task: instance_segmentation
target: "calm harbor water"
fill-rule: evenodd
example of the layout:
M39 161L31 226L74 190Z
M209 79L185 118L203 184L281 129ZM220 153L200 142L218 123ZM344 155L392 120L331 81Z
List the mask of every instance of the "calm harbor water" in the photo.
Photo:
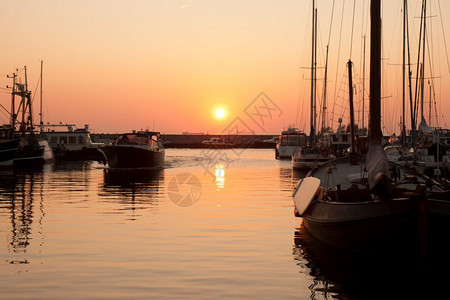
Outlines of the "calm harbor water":
M316 264L317 256L300 228L301 219L294 217L291 193L296 182L303 174L292 173L290 161L275 160L272 149L219 150L191 149L166 149L166 166L162 171L139 170L125 170L113 172L96 162L74 162L60 163L37 170L26 170L0 173L0 298L5 299L187 299L329 299L333 298L352 299L348 291L335 283L335 277L322 266ZM369 284L354 299L380 294L395 295L386 288L398 287L401 292L412 290L415 283L407 279L398 280L389 278L390 286L384 286L371 277L365 281L376 283L377 288ZM333 269L333 263L325 262L327 266L343 276L345 266L339 257L340 264ZM390 269L382 269L381 274L392 274Z

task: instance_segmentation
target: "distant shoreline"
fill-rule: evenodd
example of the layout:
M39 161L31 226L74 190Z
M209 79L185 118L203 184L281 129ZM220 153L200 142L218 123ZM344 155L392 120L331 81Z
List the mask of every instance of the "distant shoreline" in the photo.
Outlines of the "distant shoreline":
M163 144L165 148L215 148L219 149L234 148L252 148L275 149L276 143L272 142L265 142L265 140L269 140L278 135L239 135L201 134L184 134L162 134L161 136ZM116 139L119 134L95 133L90 133L93 142L110 143ZM209 144L206 142L211 141L212 138L220 138L224 140L225 144Z

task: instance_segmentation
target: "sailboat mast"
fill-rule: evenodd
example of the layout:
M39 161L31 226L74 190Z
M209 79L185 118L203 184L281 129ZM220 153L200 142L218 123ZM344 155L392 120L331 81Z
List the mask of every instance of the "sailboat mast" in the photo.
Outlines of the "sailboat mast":
M351 143L351 148L352 154L356 153L355 140L355 134L354 130L355 126L354 118L354 114L353 93L352 72L352 62L350 59L347 64L348 68L349 86L349 91L350 111L350 123Z
M422 45L423 49L422 54L422 59L421 78L421 106L422 110L421 115L422 119L424 115L423 105L424 99L424 95L425 67L425 52L426 48L425 44L426 36L426 17L427 19L426 12L426 4L427 4L426 0L422 0L424 1L423 26L423 34L422 39L423 37Z
M43 106L42 98L43 90L43 62L41 59L41 66L40 83L40 131L43 132L43 114L42 110Z
M327 93L327 75L328 61L328 57L329 45L327 45L326 50L326 61L325 65L324 84L323 105L322 108L322 134L324 133L326 126L326 117L327 103L326 99Z
M317 7L315 10L315 33L314 31L315 36L314 43L315 43L314 48L314 131L315 135L317 134L316 130L317 126L317 80Z
M371 30L371 45L370 68L370 136L370 140L374 142L381 142L381 123L380 119L381 111L381 63L380 65L381 57L381 19L380 6L381 8L380 0L371 0L371 17L372 21Z
M406 133L405 116L406 110L405 108L406 94L405 78L406 74L406 55L405 51L406 47L406 23L407 19L406 10L406 4L407 0L404 0L403 17L403 49L402 76L402 134L402 146L405 147L406 143Z
M410 113L411 121L410 119L411 125L411 137L412 147L415 147L416 124L415 109L416 105L415 100L413 104L412 82L411 59L410 47L409 34L409 23L407 18L408 14L408 7L407 0L405 0L404 4L404 8L406 17L405 21L406 25L407 51L408 49L408 79L409 93Z
M310 115L310 139L313 140L314 138L314 64L315 42L314 44L315 36L315 0L312 0L312 41L311 46L312 44L311 55L311 94Z
M431 126L432 110L432 87L430 82L428 79L429 91L429 115L428 122L429 126Z
M364 35L364 39L363 56L363 83L362 81L363 86L362 105L362 134L365 135L365 126L364 128L365 122L365 65L366 57L365 59L366 51L366 35Z

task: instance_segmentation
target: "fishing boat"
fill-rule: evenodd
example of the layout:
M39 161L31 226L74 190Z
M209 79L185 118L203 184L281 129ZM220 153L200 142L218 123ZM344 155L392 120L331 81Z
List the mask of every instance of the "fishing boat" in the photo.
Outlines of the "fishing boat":
M165 150L162 145L159 132L141 131L134 131L131 133L120 134L112 145L103 145L98 148L105 158L109 168L162 168L163 166L165 155Z
M278 143L277 141L275 152L275 159L291 159L294 154L299 151L300 147L306 146L307 142L307 137L305 133L293 127L289 127L287 130L283 130L279 136Z
M104 157L102 153L98 151L99 146L103 145L103 143L94 143L91 138L89 129L89 125L85 124L83 128L78 128L72 124L47 124L42 126L43 129L40 134L43 138L47 139L57 159L72 160L93 160L102 161ZM65 130L59 129L60 128L65 128Z
M19 140L14 137L13 131L10 125L7 124L0 127L0 169L8 169L12 168L15 155L19 144Z
M45 164L54 162L54 154L48 143L48 141L36 134L33 119L33 113L31 95L31 91L28 90L27 73L26 65L24 68L25 76L25 83L16 83L17 74L13 72L13 75L8 77L13 79L12 94L12 115L11 127L15 130L14 137L20 140L13 162L13 167L30 167L41 166ZM18 106L16 106L16 96L19 96L19 101ZM18 116L21 116L21 120L18 120ZM16 126L19 126L18 130L16 130Z
M424 182L418 182L416 177L411 182L406 174L395 183L392 178L392 172L397 169L391 169L382 145L381 120L381 35L380 0L371 0L371 58L370 81L370 128L368 152L365 156L353 150L350 155L334 159L311 171L306 178L300 180L293 194L295 209L295 215L302 218L303 224L308 233L317 240L333 248L358 252L363 252L389 249L394 244L411 245L414 241L414 236L416 232L417 208L423 192ZM355 142L352 137L352 150ZM352 120L351 128L355 128Z

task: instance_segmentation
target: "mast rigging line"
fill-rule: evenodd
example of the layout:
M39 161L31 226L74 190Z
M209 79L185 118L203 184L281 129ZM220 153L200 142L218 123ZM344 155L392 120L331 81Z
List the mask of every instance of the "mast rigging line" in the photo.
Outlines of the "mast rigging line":
M433 93L432 94L433 97L430 97L429 101L434 104L436 110L436 97L434 75L433 67L433 63L434 59L433 58L433 54L430 49L430 43L431 43L433 47L433 38L431 33L430 35L426 35L426 41L427 41L426 45L428 52L428 60L430 72L430 77L428 80L429 84L431 79L431 85ZM436 118L436 126L439 127L439 120L440 119ZM431 125L431 120L432 119L428 120L429 124L430 127ZM428 26L431 27L431 24ZM431 39L431 42L428 40ZM432 31L432 30L433 29L429 30Z
M345 4L345 0L343 0L342 3L341 22L340 27L339 42L338 47L337 64L335 78L335 82L337 83L338 81L338 77L340 61L340 52L341 48L342 34L343 20ZM336 83L335 85L334 94L334 98L336 98L337 90L337 85Z
M443 24L441 8L440 4L440 0L438 0L439 12L441 23L442 32L444 43L445 51L446 53L447 63L449 74L450 72L450 66L448 54L447 45L445 37L444 28Z
M352 25L351 36L350 53L349 58L351 61L352 57L353 40L354 23L355 17L355 12L356 0L354 0L353 8L352 19Z

